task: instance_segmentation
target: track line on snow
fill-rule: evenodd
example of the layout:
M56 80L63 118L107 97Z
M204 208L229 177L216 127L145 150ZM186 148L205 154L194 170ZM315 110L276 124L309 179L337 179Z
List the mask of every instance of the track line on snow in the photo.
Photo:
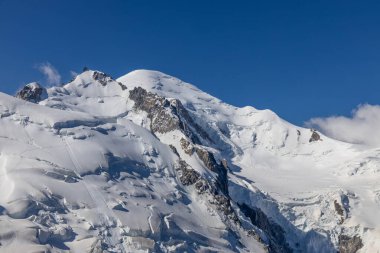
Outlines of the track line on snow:
M13 181L10 178L9 180L8 172L6 168L7 160L4 156L0 154L0 159L1 163L0 167L1 175L0 175L3 180L0 181L1 182L0 186L1 192L1 199L3 199L3 197L6 201L13 191L15 186Z
M97 212L101 221L101 222L106 229L112 228L114 227L118 228L114 223L118 224L122 224L120 220L116 216L112 210L108 206L103 196L96 187L92 183L88 184L83 178L78 171L78 169L83 170L72 149L68 141L67 141L67 136L62 138L66 145L69 156L75 168L75 174L80 178L81 178L86 190L90 196L93 202L96 206ZM103 237L106 242L113 247L117 247L119 245L118 249L123 253L126 252L122 243L118 240L116 238L120 236L115 229L110 229L112 233L111 236L104 234ZM112 218L112 222L109 218Z

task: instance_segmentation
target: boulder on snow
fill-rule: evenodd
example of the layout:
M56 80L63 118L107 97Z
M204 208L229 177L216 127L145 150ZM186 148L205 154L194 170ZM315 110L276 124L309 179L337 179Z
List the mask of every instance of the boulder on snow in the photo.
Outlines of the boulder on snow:
M317 132L316 130L312 129L311 130L312 134L309 140L309 142L313 142L317 141L322 140L320 136Z
M16 97L30 102L37 103L47 98L47 93L46 89L36 82L34 82L26 85L20 90L17 92Z
M186 154L191 155L194 153L194 148L192 144L190 142L183 138L180 139L180 144L182 148Z

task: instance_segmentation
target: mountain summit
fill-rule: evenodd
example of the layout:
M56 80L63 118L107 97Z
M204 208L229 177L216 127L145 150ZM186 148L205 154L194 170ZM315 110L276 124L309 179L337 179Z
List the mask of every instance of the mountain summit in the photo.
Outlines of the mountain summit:
M115 79L100 71L86 70L69 83L62 86L45 89L35 83L26 85L15 98L0 92L0 189L0 252L331 252L351 253L360 252L376 252L380 247L380 220L378 216L380 193L380 149L360 146L331 139L315 130L295 126L280 118L271 110L258 110L249 106L241 108L231 106L187 83L158 71L137 70Z
M37 103L46 98L46 89L36 82L33 82L26 85L20 90L17 92L16 97L30 102Z

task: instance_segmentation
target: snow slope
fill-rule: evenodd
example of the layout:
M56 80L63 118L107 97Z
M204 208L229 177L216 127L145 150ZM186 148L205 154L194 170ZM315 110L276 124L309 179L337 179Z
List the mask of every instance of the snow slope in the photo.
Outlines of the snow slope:
M319 239L320 246L310 234L316 231L325 236L333 247L324 250L334 252L334 247L339 249L339 235L361 236L364 245L361 252L379 252L380 246L378 242L380 238L378 213L379 207L379 191L380 149L373 149L333 140L320 134L322 140L309 142L313 131L295 126L281 119L274 113L268 110L257 110L251 107L238 108L228 105L217 99L182 81L159 72L138 70L117 79L128 87L141 86L148 90L166 97L173 97L179 99L205 129L209 131L216 141L213 146L222 157L228 159L234 176L231 176L230 192L235 201L259 207L280 224L290 230L296 230L297 238L292 238L290 231L287 235L289 241L299 245L299 251L320 252L325 240ZM334 200L343 207L346 200L347 208L341 218L336 210ZM256 189L269 197L257 199ZM272 201L276 202L279 213L275 213L273 205L267 206ZM285 217L286 222L281 221Z
M103 252L231 252L379 252L380 222L378 215L380 195L380 148L374 149L334 140L312 130L295 126L283 120L270 110L257 110L252 107L238 108L225 103L180 80L157 71L137 70L115 80L99 71L85 71L65 86L48 88L47 98L35 104L0 93L0 189L0 252Z

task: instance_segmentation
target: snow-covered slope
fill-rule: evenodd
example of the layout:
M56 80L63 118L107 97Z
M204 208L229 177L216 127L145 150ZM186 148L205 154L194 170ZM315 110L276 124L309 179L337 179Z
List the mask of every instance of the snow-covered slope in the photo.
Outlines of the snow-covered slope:
M293 249L303 252L335 252L336 248L343 252L355 252L343 249L347 240L351 239L349 243L359 245L363 243L362 252L380 252L380 219L377 214L379 210L380 149L371 149L330 139L312 130L295 126L281 119L274 113L268 110L257 110L251 107L238 108L228 105L187 83L159 72L138 70L117 79L129 88L139 86L165 97L173 97L181 100L192 116L212 137L214 143L208 143L220 157L227 159L231 170L229 187L231 196L234 201L259 208L286 231L285 236ZM256 192L262 192L262 196ZM358 242L358 236L362 242Z
M380 222L378 216L380 193L380 148L372 149L330 139L315 131L295 126L283 120L270 110L257 110L252 107L237 108L227 104L178 79L156 71L137 70L115 80L99 71L85 71L65 86L48 88L43 101L33 99L29 102L0 93L0 189L0 252L103 252L227 252L379 252ZM20 98L36 97L28 87L28 95Z

